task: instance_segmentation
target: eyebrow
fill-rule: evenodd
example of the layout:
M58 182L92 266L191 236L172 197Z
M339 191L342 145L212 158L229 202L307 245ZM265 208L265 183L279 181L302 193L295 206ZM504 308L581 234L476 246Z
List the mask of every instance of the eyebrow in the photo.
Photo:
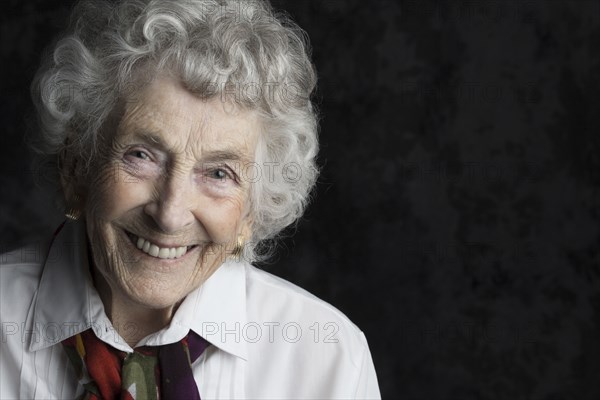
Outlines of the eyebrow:
M208 151L204 153L202 158L204 162L211 162L236 161L248 161L247 157L243 156L238 152L232 149L226 149L220 150Z
M232 148L225 148L223 149L203 151L201 162L213 162L215 163L227 161L232 162L250 162L251 160L236 149ZM161 137L154 133L147 131L137 131L131 136L134 138L156 146L162 151L169 152L169 147Z
M158 146L161 150L166 151L168 150L169 146L165 143L161 137L151 132L143 130L145 131L136 131L132 136L132 138L144 141L144 142Z

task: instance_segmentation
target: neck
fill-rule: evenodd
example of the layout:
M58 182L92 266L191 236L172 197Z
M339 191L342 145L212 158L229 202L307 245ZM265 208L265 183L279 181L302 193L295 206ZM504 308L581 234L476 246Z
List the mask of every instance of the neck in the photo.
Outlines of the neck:
M104 277L93 268L93 274L94 282L105 308L106 313L114 328L129 346L133 348L143 338L166 327L170 322L175 310L175 306L162 309L155 309L146 307L128 299L112 289Z

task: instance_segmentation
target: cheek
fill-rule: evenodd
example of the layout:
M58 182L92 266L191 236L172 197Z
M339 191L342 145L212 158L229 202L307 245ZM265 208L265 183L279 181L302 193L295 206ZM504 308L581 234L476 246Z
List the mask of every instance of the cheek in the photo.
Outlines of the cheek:
M143 205L147 202L151 192L151 186L146 182L139 180L135 180L123 174L116 174L111 172L115 170L111 168L107 168L101 172L96 179L92 180L91 188L89 194L89 211L94 218L105 220L114 220L130 210Z
M240 229L242 223L241 219L243 207L243 200L238 200L229 199L216 202L212 202L196 212L196 218L201 221L214 242L223 244L236 240L236 236Z

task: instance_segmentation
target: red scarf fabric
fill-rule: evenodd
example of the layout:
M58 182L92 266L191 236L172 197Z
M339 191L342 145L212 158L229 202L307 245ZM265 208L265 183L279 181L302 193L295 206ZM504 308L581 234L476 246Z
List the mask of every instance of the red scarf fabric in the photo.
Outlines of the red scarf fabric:
M82 399L97 400L131 400L140 399L173 400L180 399L201 400L191 366L208 346L208 342L192 331L181 341L166 345L155 347L146 346L138 348L131 354L116 349L97 338L93 330L90 329L64 340L62 344L85 390Z

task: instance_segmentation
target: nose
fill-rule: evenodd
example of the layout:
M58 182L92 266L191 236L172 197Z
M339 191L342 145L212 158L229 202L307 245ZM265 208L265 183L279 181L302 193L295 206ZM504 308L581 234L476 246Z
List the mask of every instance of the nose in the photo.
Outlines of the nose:
M154 200L145 205L144 210L146 214L153 218L159 228L165 233L176 233L192 224L194 220L193 207L194 202L193 193L190 183L189 178L185 176L171 175L156 185L156 191Z

